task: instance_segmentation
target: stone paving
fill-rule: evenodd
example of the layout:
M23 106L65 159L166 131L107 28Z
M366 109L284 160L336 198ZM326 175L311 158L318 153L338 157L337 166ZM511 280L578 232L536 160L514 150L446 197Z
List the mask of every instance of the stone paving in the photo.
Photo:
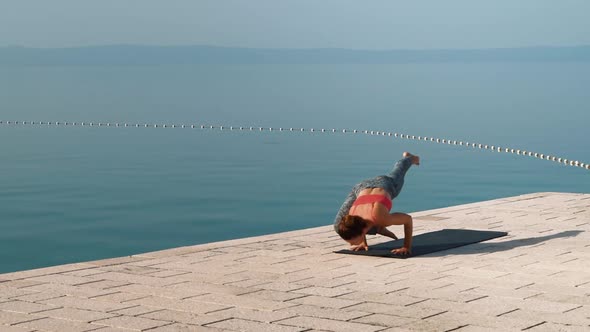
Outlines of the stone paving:
M508 236L481 243L404 260L388 258L334 254L334 250L347 247L329 226L257 237L185 247L119 258L66 265L0 275L0 330L8 332L51 331L95 331L99 332L148 331L156 332L177 331L459 331L590 331L590 194L537 193L414 213L415 234L450 228L508 231ZM388 240L380 237L369 238L369 244ZM403 235L401 227L391 227L396 234Z

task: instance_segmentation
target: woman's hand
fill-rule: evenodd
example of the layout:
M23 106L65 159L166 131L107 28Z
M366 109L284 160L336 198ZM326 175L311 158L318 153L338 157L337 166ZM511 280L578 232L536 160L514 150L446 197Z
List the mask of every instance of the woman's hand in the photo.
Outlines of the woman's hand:
M361 243L361 244L354 246L351 248L353 251L358 251L363 250L367 251L368 249L368 245L365 243Z
M410 255L412 250L406 247L402 247L402 248L392 250L391 252L394 254L402 256Z

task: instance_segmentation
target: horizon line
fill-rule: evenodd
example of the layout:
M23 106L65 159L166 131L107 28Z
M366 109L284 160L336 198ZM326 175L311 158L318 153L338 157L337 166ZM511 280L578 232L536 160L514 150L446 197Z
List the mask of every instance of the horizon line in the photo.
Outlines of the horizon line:
M61 50L91 48L124 47L167 48L184 48L199 47L208 48L231 49L256 50L276 50L299 51L328 50L353 51L377 52L390 51L471 51L475 50L482 51L528 49L549 49L572 48L579 48L590 47L590 44L562 45L535 45L523 46L501 47L469 48L395 48L369 49L338 47L259 47L235 46L228 46L208 44L187 44L165 45L145 44L123 43L115 44L101 44L73 46L41 47L37 46L9 45L0 45L0 49L16 48L38 50Z

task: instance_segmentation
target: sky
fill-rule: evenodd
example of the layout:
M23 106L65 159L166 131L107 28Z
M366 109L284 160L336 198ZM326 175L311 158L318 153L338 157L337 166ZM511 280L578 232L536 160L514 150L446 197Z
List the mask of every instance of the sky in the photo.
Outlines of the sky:
M261 48L323 48L382 49L491 48L537 46L569 46L590 44L590 0L353 0L85 0L0 0L0 46L55 47L125 44L162 45L206 45Z

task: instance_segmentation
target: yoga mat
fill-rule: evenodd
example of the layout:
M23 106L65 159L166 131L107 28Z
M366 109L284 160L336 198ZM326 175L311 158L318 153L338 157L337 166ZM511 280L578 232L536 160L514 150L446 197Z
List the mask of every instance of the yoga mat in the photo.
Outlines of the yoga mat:
M507 232L471 230L462 229L443 229L443 230L427 233L417 235L413 237L412 254L407 256L403 256L392 254L390 250L399 248L403 246L403 239L395 240L374 245L369 245L369 251L354 251L347 249L340 250L334 252L336 253L371 256L375 256L397 258L407 258L450 249L480 242L507 235Z

